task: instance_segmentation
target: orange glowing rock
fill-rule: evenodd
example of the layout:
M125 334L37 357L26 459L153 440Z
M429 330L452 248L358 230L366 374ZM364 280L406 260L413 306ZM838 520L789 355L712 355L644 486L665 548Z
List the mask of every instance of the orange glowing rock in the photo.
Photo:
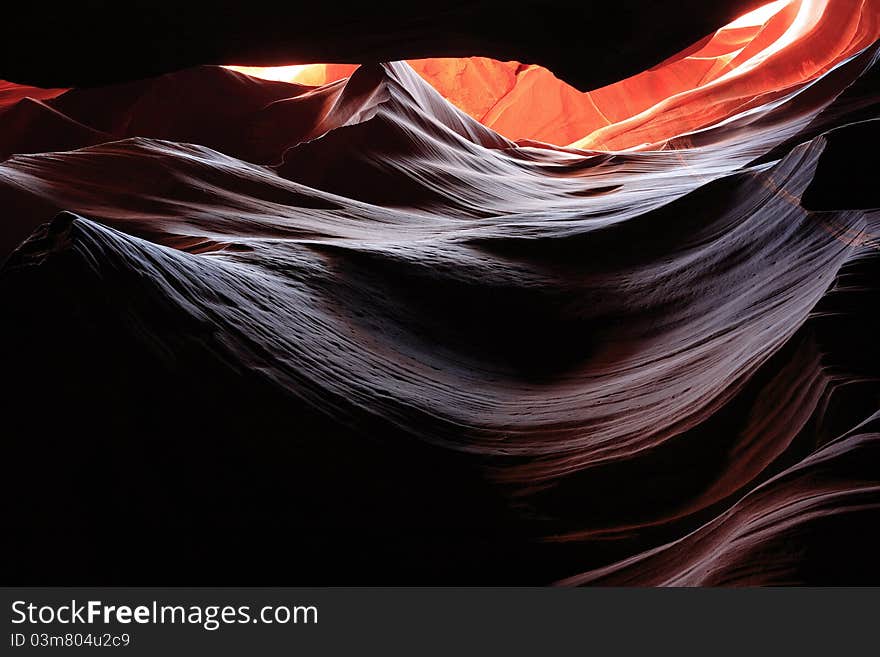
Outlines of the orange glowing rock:
M37 100L43 100L55 97L63 93L66 89L47 89L11 83L6 81L0 80L0 111L12 106L25 98L31 98Z
M320 86L350 76L358 65L340 64L304 64L297 65L274 67L229 66L230 69L249 75L269 80L282 81L309 86Z
M665 140L715 123L771 94L782 94L814 79L880 37L880 0L775 0L737 19L693 47L636 76L590 92L582 92L561 81L543 67L476 57L413 60L408 63L453 104L494 130L514 140L531 140L588 149L613 150L662 146ZM313 64L285 67L230 67L258 77L318 86L349 76L355 67L350 65Z

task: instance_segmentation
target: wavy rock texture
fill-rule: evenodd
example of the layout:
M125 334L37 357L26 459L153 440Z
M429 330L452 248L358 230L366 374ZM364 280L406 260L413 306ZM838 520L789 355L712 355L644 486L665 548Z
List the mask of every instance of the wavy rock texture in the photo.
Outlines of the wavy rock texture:
M6 384L4 519L11 533L5 580L134 582L459 583L697 585L876 583L880 494L877 466L880 354L877 347L880 204L869 161L878 135L877 46L846 56L819 75L649 151L601 152L511 142L454 107L404 63L360 67L351 77L316 88L255 79L220 67L202 67L139 82L11 103L0 114L0 202L3 207L0 344Z

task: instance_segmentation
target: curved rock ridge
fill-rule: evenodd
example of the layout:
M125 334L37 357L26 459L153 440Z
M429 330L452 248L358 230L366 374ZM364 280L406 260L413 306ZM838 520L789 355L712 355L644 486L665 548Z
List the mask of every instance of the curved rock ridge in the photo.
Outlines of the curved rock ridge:
M315 87L256 79L221 67L201 67L136 82L16 101L0 112L2 239L0 350L8 387L4 459L22 465L4 478L4 520L12 528L6 581L209 581L221 571L242 582L713 585L876 583L880 486L875 465L880 391L879 331L880 202L871 172L858 168L878 136L877 45L873 43L808 79L725 109L723 119L642 150L608 152L509 140L450 103L406 62L362 66L346 79Z

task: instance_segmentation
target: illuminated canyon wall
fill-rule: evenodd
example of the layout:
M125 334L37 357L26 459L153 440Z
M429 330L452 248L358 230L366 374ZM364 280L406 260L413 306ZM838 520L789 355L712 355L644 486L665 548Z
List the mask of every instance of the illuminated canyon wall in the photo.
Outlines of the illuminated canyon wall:
M695 46L643 73L585 94L563 82L543 67L476 57L410 60L409 64L448 100L488 127L514 140L532 140L584 149L619 150L637 147L658 148L666 139L711 125L752 104L760 104L809 82L873 42L880 34L880 0L776 0L735 20ZM355 65L314 64L271 68L231 66L236 70L267 79L288 81L306 85L320 85L350 76Z
M111 79L38 65L17 80L74 86L66 91L0 82L0 342L5 409L0 458L14 466L0 480L6 581L215 583L220 571L237 581L307 584L470 584L755 585L880 583L880 313L880 198L874 162L880 131L878 0L817 0L768 3L674 56L668 56L745 10L743 2L620 0L609 3L553 3L604 15L630 12L631 23L571 28L594 51L648 42L635 58L585 59L553 71L568 80L620 81L583 94L540 67L483 58L409 60L407 21L376 12L356 22L348 64L313 64L235 71L220 64L257 60L216 57L204 22L179 23L193 32L162 32L167 57L153 74L135 46ZM337 32L262 18L267 40L284 38L293 63L308 27L312 54L349 46ZM725 14L684 42L653 26L667 6ZM531 48L538 31L551 40L563 26L557 14L533 32L503 30L519 60L553 62L553 48ZM75 42L105 58L114 45L89 16ZM486 33L493 29L493 1L453 5L481 9ZM75 57L84 51L40 34L45 61L59 42ZM446 13L423 34L455 33ZM423 54L477 53L465 42ZM390 63L375 63L380 45L398 53ZM192 61L173 50L196 43Z

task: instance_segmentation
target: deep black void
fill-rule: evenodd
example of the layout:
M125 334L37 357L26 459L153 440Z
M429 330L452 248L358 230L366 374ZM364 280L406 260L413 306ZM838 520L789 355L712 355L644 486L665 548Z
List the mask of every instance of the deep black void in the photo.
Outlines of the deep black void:
M497 0L419 4L385 0L368 3L342 0L332 3L280 3L269 0L248 2L192 0L185 3L137 0L127 3L124 13L110 0L91 0L86 6L57 1L3 8L4 37L0 46L0 78L43 87L87 86L141 78L203 64L232 62L264 66L314 62L364 63L430 57L482 56L541 64L580 89L592 89L645 70L693 44L720 27L768 0L727 0L723 2L621 0L617 2L527 2L514 5Z

